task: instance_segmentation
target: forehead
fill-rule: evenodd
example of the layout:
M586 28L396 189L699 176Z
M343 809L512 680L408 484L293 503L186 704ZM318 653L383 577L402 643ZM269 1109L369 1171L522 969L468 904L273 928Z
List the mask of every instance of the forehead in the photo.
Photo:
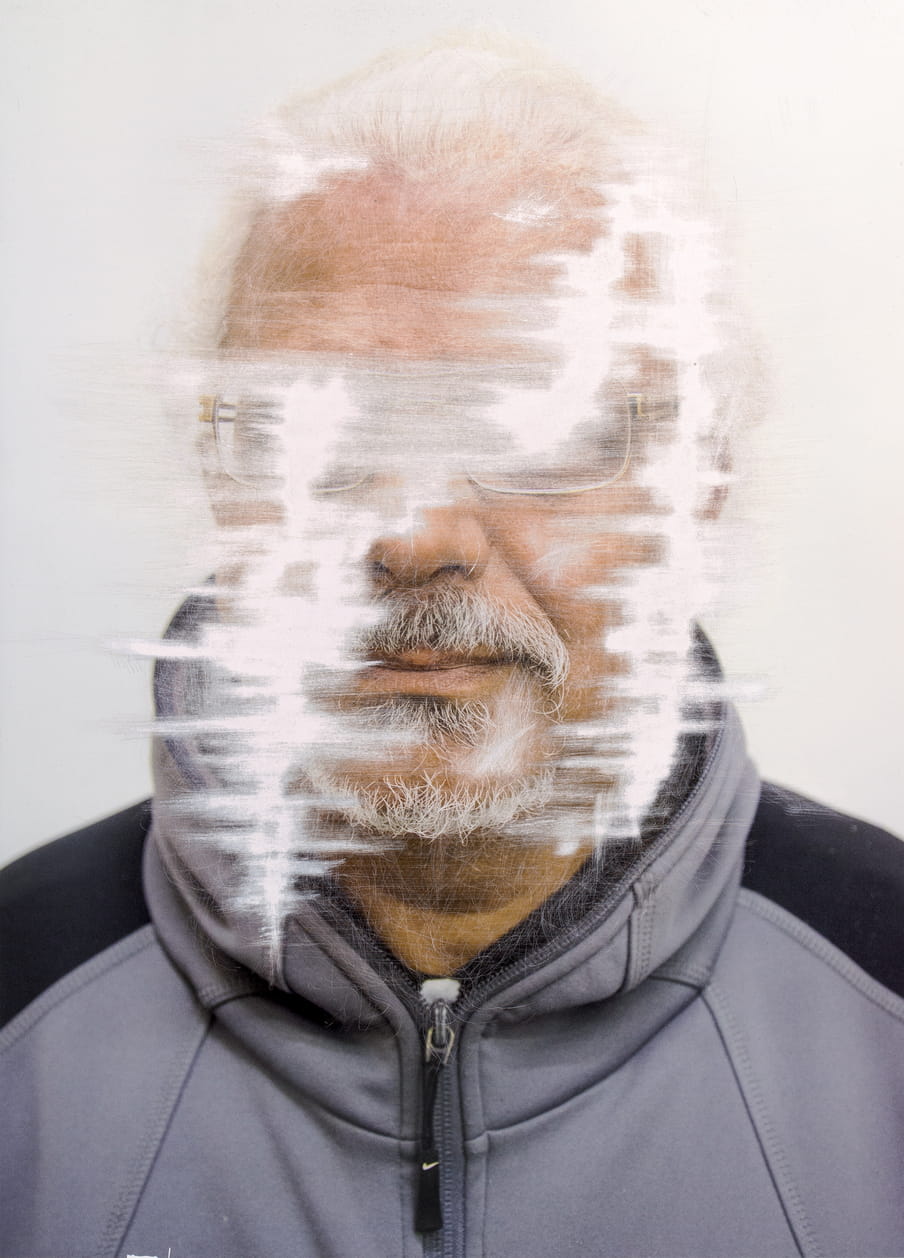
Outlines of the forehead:
M606 236L603 198L591 189L545 187L539 171L520 180L517 188L501 182L488 193L486 185L416 181L385 169L332 178L316 192L260 212L236 265L224 340L230 348L388 354L419 359L530 356L542 351L528 339L555 318L549 304L563 295L563 259L590 254Z

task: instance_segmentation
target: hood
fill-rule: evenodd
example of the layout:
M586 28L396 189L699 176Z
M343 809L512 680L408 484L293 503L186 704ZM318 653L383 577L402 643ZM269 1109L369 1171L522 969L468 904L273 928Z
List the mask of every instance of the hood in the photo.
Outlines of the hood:
M629 993L655 972L697 987L706 979L727 927L739 881L744 842L759 799L759 779L746 753L739 719L730 704L719 704L709 736L697 739L691 772L687 768L666 820L638 842L591 860L572 881L518 927L457 973L463 987L459 1006L489 1002L511 1020ZM211 841L210 794L216 781L194 737L173 737L173 722L196 710L203 679L196 665L177 658L160 662L156 679L158 711L169 729L154 742L154 822L146 851L145 880L150 911L163 945L205 1004L216 1005L237 995L274 989L297 996L344 1025L364 1026L385 1019L388 1008L417 990L418 978L391 957L321 869L299 871L291 900L282 902L275 950L272 924L262 921L260 905L243 897L244 866L226 829L223 845ZM183 610L173 627L183 637L191 614ZM703 639L710 673L719 666Z

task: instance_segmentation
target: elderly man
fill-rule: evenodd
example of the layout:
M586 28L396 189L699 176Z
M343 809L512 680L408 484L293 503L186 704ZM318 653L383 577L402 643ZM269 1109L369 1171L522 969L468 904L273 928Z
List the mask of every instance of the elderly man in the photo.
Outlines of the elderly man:
M214 351L169 362L161 387L196 407L220 553L213 579L190 594L158 649L155 800L27 857L7 872L3 1255L488 1255L875 1255L904 1251L901 1187L904 1038L899 914L904 855L892 837L756 780L711 647L694 624L717 574L732 425L756 410L756 368L729 300L717 243L670 151L570 76L505 49L465 43L387 62L283 112L256 138Z

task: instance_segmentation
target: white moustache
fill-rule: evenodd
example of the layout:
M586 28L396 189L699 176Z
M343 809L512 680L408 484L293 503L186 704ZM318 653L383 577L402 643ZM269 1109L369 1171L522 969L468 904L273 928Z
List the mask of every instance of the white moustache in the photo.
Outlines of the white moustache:
M516 663L538 676L550 691L560 691L568 675L569 659L563 642L548 621L518 610L498 606L470 589L450 585L430 593L403 591L386 596L386 611L379 623L361 638L359 652L368 657L396 657L408 652L427 650L480 658L488 657Z

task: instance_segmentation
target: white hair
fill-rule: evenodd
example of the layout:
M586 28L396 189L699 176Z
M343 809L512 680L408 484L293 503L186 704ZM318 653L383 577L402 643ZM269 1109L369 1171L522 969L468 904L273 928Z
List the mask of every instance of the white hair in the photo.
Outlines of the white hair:
M535 46L498 35L474 33L445 37L425 47L385 53L355 73L316 91L299 94L246 131L235 166L233 195L219 230L203 258L195 337L200 348L212 348L219 339L236 258L261 210L315 192L328 176L389 164L405 178L442 181L445 188L476 183L489 190L508 176L523 179L539 167L556 168L562 180L599 178L605 152L614 160L616 137L640 134L640 124L569 71L551 61Z
M639 127L610 101L605 101L577 76L544 58L537 49L504 40L473 37L444 42L412 52L386 54L354 75L323 91L291 101L259 133L268 145L267 159L258 169L263 195L293 199L324 169L387 162L410 178L492 179L501 167L520 174L537 166L555 167L566 177L587 178L616 134Z

